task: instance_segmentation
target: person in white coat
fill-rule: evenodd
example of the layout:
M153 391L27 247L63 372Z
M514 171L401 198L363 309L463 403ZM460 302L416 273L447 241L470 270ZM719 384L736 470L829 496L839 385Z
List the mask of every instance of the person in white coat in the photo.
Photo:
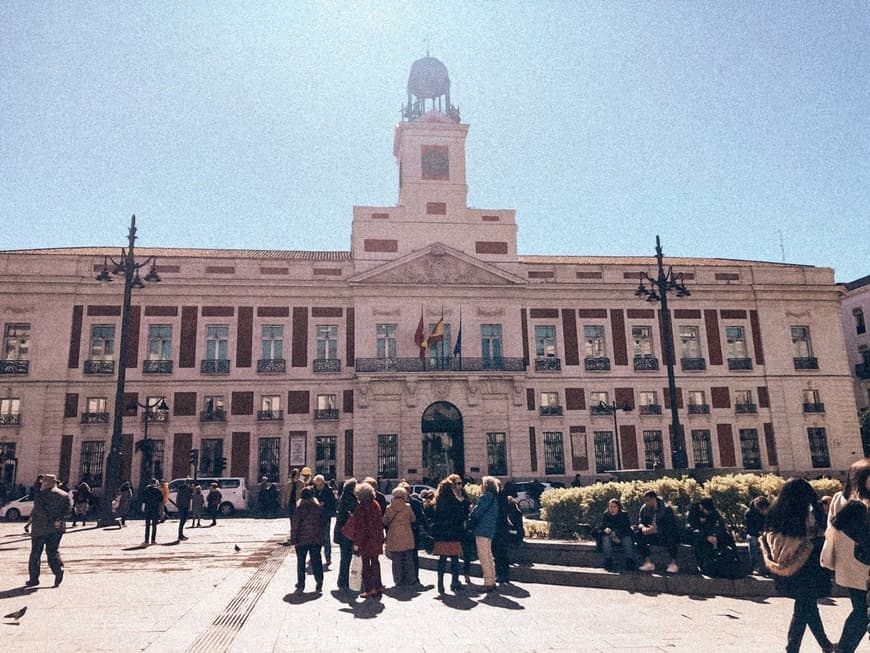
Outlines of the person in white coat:
M837 651L844 653L854 653L868 627L867 600L868 578L870 578L870 566L861 563L855 557L855 541L845 533L854 531L848 523L866 519L867 510L870 505L870 458L863 458L850 465L848 477L844 490L834 495L828 513L828 526L825 533L825 542L821 556L822 565L834 571L835 583L847 589L852 605L852 611L844 623ZM862 522L853 527L859 531L865 527Z

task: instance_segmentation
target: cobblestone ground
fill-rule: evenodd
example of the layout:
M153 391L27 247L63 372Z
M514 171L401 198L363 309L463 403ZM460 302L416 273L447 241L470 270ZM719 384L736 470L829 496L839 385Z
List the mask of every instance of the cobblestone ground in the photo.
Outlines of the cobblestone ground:
M188 542L174 543L177 524L170 521L159 528L157 546L141 547L143 522L131 521L126 529L76 528L65 534L61 547L67 573L60 588L51 588L53 579L44 562L40 587L24 588L30 540L23 534L22 523L0 525L0 616L25 606L29 609L17 624L11 618L0 621L0 652L32 652L40 650L77 651L330 652L530 652L541 651L622 652L667 651L762 652L783 650L791 603L785 599L747 600L649 594L525 583L491 595L480 594L481 578L473 578L471 590L440 599L434 589L435 572L420 572L427 589L417 592L388 591L380 601L349 600L335 591L336 571L327 572L323 595L314 594L314 581L309 576L306 595L294 595L296 554L280 544L287 534L287 521L240 518L220 521L216 528L187 528ZM823 603L822 617L834 641L850 608L844 598ZM382 557L384 582L391 585L390 562ZM801 651L819 651L808 633ZM859 650L870 651L867 639Z

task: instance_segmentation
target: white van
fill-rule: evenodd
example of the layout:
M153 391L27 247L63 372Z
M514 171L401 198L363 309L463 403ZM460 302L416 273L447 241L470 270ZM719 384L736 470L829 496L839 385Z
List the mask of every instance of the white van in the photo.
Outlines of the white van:
M216 482L222 495L219 511L222 516L229 516L238 511L244 511L248 510L247 501L248 497L247 492L246 479L239 477L226 477L222 478L195 478L195 484L201 487L205 496L208 492L211 483ZM167 513L171 514L176 512L177 508L174 504L178 490L187 480L182 478L172 480L169 484L169 496L170 502L166 506Z

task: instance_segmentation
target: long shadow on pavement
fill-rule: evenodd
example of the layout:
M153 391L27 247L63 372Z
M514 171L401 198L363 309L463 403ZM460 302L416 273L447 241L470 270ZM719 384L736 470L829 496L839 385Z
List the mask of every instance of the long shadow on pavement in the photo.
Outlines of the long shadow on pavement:
M444 594L436 596L436 599L441 600L445 606L459 610L469 610L478 606L478 602L466 595L454 594Z
M349 604L350 607L342 608L338 611L353 614L354 618L361 619L371 619L376 617L384 611L384 604L379 600L368 599L362 602L355 601Z
M23 596L27 596L37 591L38 587L26 587L22 586L0 592L0 600L5 599L18 597Z
M285 595L283 600L288 603L294 605L300 605L318 599L322 597L322 592L316 592L304 592L300 593L294 592Z
M494 593L490 593L478 602L493 607L514 610L524 610L525 607L513 600L505 596Z

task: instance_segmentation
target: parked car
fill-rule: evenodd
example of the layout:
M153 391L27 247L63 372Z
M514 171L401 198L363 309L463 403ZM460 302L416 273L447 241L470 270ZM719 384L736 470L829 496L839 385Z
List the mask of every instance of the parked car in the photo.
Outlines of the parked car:
M435 488L428 485L422 484L414 484L409 486L408 490L410 494L416 494L419 496L422 492L426 490L430 490L434 491ZM392 501L392 493L385 495L388 502Z
M538 507L529 494L529 490L533 482L531 481L514 481L517 492L517 503L523 511L531 511ZM565 486L561 483L545 481L538 481L543 487L542 495L547 490Z
M31 514L33 506L33 500L29 495L25 495L17 499L9 502L0 508L0 518L4 518L9 521L16 521L22 518L29 518Z
M247 502L248 498L245 478L236 477L212 478L197 478L194 483L200 486L206 495L212 482L216 482L223 498L219 508L221 516L229 516L238 511L244 511L248 509ZM186 479L173 479L169 484L169 496L170 502L166 506L167 513L171 514L176 512L177 508L174 504L178 488L185 483Z

